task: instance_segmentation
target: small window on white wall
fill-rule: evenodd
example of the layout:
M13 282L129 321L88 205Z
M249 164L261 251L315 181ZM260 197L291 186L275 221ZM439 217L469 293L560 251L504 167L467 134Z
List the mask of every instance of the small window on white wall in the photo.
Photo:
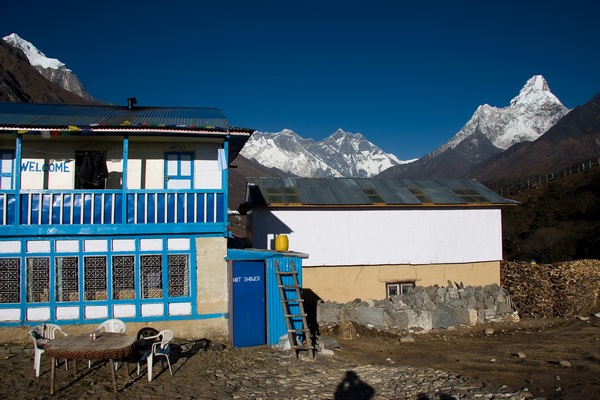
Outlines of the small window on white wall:
M8 190L12 189L13 175L14 155L12 151L0 151L0 190Z
M415 283L413 282L396 282L392 283L386 283L386 287L387 297L388 298L395 296L406 293L407 292L411 289L415 287Z

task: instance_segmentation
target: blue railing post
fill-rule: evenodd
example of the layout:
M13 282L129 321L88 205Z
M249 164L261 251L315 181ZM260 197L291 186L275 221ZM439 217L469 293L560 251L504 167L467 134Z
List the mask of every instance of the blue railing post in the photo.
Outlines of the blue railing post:
M15 173L14 185L15 203L15 209L14 213L15 217L15 224L20 226L21 222L21 198L20 194L21 186L21 170L22 148L22 141L21 137L18 133L16 137L15 162Z
M224 221L223 222L226 231L229 225L228 218L228 169L229 161L228 157L229 153L228 149L229 145L228 141L230 137L229 132L224 141L224 155L223 153L224 161L224 166L222 177L222 187L224 195L223 196L223 203L224 201L223 207L224 213L223 217Z
M121 224L128 224L128 217L127 212L128 206L127 186L127 182L128 174L127 176L128 156L129 149L128 142L128 136L124 136L123 141L123 148L122 185L122 191Z

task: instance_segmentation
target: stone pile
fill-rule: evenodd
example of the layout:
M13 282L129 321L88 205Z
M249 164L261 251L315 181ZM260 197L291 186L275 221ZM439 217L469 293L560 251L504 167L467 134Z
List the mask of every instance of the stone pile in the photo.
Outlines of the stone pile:
M600 310L600 260L578 260L568 262L549 264L538 264L534 262L504 262L501 267L501 281L502 287L506 288L521 317L528 318L541 318L570 317L580 315L593 314Z
M482 287L472 287L460 285L454 285L448 281L448 287L433 286L425 287L417 287L404 294L383 300L365 300L357 299L349 303L321 302L317 305L317 321L321 327L333 327L344 321L351 321L357 324L398 333L404 331L428 331L432 329L463 325L471 326L492 321L508 320L513 321L518 319L518 315L506 290L495 284Z

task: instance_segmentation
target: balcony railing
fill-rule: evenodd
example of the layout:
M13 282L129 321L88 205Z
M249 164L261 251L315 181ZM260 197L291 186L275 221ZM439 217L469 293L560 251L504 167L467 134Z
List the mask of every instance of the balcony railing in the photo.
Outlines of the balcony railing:
M0 191L0 225L69 225L100 224L151 224L174 223L194 224L209 223L223 223L226 219L225 197L223 191L190 190L129 190L125 193L119 190L28 190L20 192L20 207L17 211L16 193L12 191Z

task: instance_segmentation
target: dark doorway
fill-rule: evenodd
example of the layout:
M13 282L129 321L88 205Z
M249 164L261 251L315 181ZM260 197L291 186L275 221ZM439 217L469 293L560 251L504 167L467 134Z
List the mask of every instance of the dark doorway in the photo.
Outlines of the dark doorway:
M106 181L109 176L106 164L106 151L77 151L75 159L75 172L76 176L75 181L75 189L106 189Z

